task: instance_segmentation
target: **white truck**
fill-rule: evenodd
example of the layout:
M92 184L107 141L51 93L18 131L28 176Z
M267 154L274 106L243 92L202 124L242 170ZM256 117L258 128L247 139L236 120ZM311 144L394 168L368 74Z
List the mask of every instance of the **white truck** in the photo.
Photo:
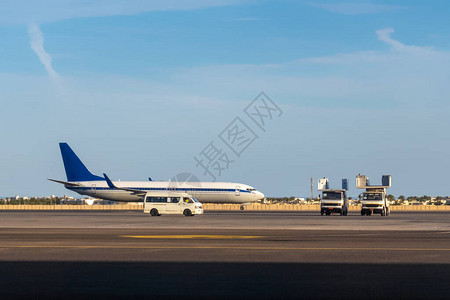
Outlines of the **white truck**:
M321 199L321 215L330 215L334 213L338 213L345 216L348 214L349 207L349 203L347 197L346 192L348 188L348 180L343 178L342 183L342 189L330 189L328 183L328 178L324 178L318 180L318 190L322 192Z
M391 186L391 175L382 175L382 185L376 186L371 186L369 182L369 177L362 175L358 175L356 178L356 187L359 189L366 189L360 196L362 204L361 211L361 216L369 216L373 214L379 214L382 216L386 216L390 215L389 201L387 197L386 189Z

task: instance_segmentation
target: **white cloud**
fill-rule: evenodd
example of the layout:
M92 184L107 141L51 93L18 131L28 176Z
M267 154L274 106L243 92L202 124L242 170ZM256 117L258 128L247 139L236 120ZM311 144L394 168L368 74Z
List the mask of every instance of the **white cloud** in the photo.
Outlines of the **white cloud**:
M20 24L39 23L39 24L59 21L67 19L85 17L99 17L119 15L131 15L153 11L178 10L189 10L230 5L235 5L252 1L238 0L166 0L162 1L158 0L92 0L88 1L84 0L49 0L45 1L29 0L4 0L0 2L0 23Z
M415 55L423 58L440 56L447 53L434 50L433 47L406 45L397 40L393 39L391 36L394 32L394 28L385 28L376 31L378 39L391 47L392 52L362 51L350 53L342 53L329 56L304 58L298 60L299 63L316 64L327 64L346 65L358 63L392 63L400 59L404 59L408 55Z
M332 4L326 3L311 3L311 5L317 7L322 8L330 12L344 14L348 15L369 14L379 13L392 11L397 10L402 8L401 6L378 4L368 2L364 3L356 3L346 2L344 3L336 3Z
M222 90L236 98L240 95L251 95L262 88L270 94L275 94L285 99L302 102L308 105L326 106L330 105L352 107L378 107L407 106L426 107L433 104L446 108L449 104L450 87L447 83L448 79L448 66L450 62L450 53L429 48L405 44L391 38L393 30L389 28L376 31L380 41L390 46L390 50L352 52L322 57L304 58L276 65L213 65L179 70L173 73L173 83L191 93L206 93L210 96Z
M44 46L44 40L43 35L39 27L36 23L33 23L28 26L28 30L30 38L30 43L31 47L38 57L40 61L44 66L49 76L54 83L61 89L61 78L59 74L55 70L52 65L52 59L50 55L45 51Z
M430 47L423 47L406 45L398 41L391 38L391 34L395 32L393 28L385 28L376 31L379 40L386 43L391 46L392 49L396 51L403 52L429 53L433 52L433 49Z

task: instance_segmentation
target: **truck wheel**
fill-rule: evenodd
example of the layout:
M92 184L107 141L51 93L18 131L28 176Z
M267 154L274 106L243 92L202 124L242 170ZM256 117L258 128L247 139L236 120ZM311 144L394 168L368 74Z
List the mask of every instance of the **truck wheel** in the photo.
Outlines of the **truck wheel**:
M324 212L322 209L320 213L321 215L322 217L324 213Z
M326 215L328 216L332 214L331 213L330 211L326 211Z
M185 209L183 213L183 215L187 217L188 216L192 216L192 213L190 209Z
M158 212L157 209L153 209L150 211L150 215L153 216L158 216Z
M371 216L372 215L372 211L371 210L367 210L366 213L367 216Z
M388 206L387 210L387 214L389 217L390 213L390 208Z
M348 212L348 210L345 210L343 214L345 216L347 216Z
M364 216L365 215L365 211L363 210L361 210L361 216Z
M386 216L386 208L384 207L381 212L381 216Z
M341 217L343 214L344 216L344 213L342 209L340 212Z

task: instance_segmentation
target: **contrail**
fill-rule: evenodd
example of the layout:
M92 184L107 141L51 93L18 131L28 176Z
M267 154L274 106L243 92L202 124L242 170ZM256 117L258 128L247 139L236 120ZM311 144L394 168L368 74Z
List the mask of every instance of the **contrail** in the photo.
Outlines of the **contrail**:
M60 89L62 88L61 83L61 78L59 74L55 71L52 65L52 59L50 55L45 51L44 46L44 41L42 33L37 23L33 23L28 25L28 30L30 37L30 43L31 47L38 57L40 61L44 66L48 74L51 79Z

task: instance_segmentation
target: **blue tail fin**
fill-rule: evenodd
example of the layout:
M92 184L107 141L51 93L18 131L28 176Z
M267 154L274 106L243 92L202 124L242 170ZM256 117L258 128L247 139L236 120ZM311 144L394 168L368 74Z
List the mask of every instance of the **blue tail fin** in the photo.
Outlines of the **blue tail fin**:
M85 166L73 151L67 143L60 143L60 148L67 177L68 181L93 181L106 180L99 176L93 175Z

